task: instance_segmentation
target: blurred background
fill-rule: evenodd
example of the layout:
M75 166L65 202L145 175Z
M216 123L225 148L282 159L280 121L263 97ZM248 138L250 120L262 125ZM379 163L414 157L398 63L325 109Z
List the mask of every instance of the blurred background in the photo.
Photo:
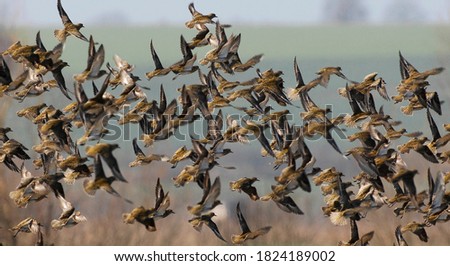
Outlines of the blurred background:
M442 74L430 79L430 89L438 91L441 100L445 101L443 112L447 115L450 98L450 82L448 72L450 61L450 2L445 0L382 0L378 1L360 0L279 1L260 0L194 1L196 8L203 13L214 12L221 23L233 25L226 33L242 34L240 57L244 60L262 52L265 56L257 68L282 70L285 88L296 86L292 60L296 56L305 81L313 80L316 71L325 66L340 66L349 79L359 81L367 74L376 72L387 82L388 95L393 95L400 78L398 54L399 50L420 71L443 65L447 70ZM126 166L133 158L131 139L137 136L138 124L123 127L116 141L121 147L113 153L118 157L121 169L129 184L112 184L120 193L133 201L133 206L100 190L94 197L88 197L83 191L81 181L71 185L64 184L66 196L87 218L87 222L59 231L52 230L49 222L60 214L59 204L53 196L22 209L17 208L7 194L18 185L20 176L1 166L0 193L0 243L7 245L29 245L34 243L34 235L21 234L15 239L7 229L29 216L33 216L45 226L44 236L46 244L65 245L223 245L206 227L199 233L187 222L190 217L185 205L193 205L201 199L202 193L193 183L181 188L174 187L171 179L180 172L184 163L173 169L167 164L155 162L147 166L131 169ZM174 81L170 77L158 78L147 81L144 74L154 68L149 49L151 39L164 67L181 59L179 40L181 34L190 40L196 33L183 26L192 17L187 8L190 1L151 1L147 0L115 1L63 0L63 6L73 22L85 24L82 31L85 36L92 35L97 42L105 46L107 62L113 63L112 57L116 54L135 66L134 74L142 77L140 84L149 87L148 98L159 99L159 85L163 83L169 100L178 96L176 89L183 85L199 82L196 75L183 76ZM319 188L313 187L311 194L297 190L292 196L305 214L300 216L283 212L272 202L251 202L247 195L230 191L227 183L244 176L255 176L261 180L255 184L261 196L269 192L273 179L281 170L274 170L270 159L259 156L261 147L257 141L247 145L229 144L234 153L219 159L223 166L235 166L236 170L213 168L210 177L220 176L222 184L221 205L217 207L215 220L225 238L240 231L235 211L236 202L240 202L251 229L271 225L272 229L267 235L247 243L257 245L335 245L341 240L350 240L350 226L335 227L322 213L323 199ZM19 40L24 44L33 44L36 33L40 31L44 43L48 48L57 44L52 32L62 26L54 0L0 0L0 52ZM26 99L22 104L3 96L0 100L0 126L13 128L12 136L29 148L32 156L37 156L30 148L38 142L35 125L25 119L16 117L16 111L28 106L42 102L62 108L71 102L62 98L59 91L52 91L40 97ZM171 207L176 213L157 223L157 232L147 232L141 224L127 225L122 222L122 214L139 205L149 207L154 204L154 189L157 177L161 177L163 186L171 197ZM383 207L371 213L358 224L361 235L374 229L373 245L391 245L395 242L394 231L397 225L403 225L413 220L422 220L420 216L406 215L401 219L395 216L391 208ZM316 166L324 169L334 166L345 175L344 179L349 180L360 171L356 162L339 155L325 141L311 140L307 143L317 159ZM339 96L335 90L346 85L343 80L332 79L327 89L319 87L310 94L319 106L331 105L334 117L341 113L351 112L347 100ZM71 65L62 71L68 81L75 73L81 73L86 65L88 44L69 37L62 58ZM425 112L412 116L406 116L400 112L400 106L375 95L377 106L382 106L409 131L421 131L430 136ZM404 234L409 244L424 245L449 245L450 231L444 224L428 228L429 243L420 242L413 234ZM426 176L427 165L415 152L403 156L407 164L419 171L416 180L419 191L427 189ZM171 155L181 142L190 148L190 143L171 139L158 143L143 152ZM246 73L225 77L231 80L246 80L255 76L255 71L251 70ZM343 151L355 146L342 138L337 143ZM432 165L432 172L449 171L448 165ZM10 63L12 77L21 72L21 66ZM290 107L294 120L299 121L300 108ZM447 116L434 116L438 125L449 122ZM200 58L209 50L200 48L197 52ZM26 167L32 170L32 162L26 162ZM392 146L404 143L404 138ZM67 81L70 90L73 85Z

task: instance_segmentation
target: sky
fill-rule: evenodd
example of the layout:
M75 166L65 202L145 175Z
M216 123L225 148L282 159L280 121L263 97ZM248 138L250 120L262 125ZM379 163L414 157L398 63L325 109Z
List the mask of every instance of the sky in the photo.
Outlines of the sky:
M159 25L164 24L181 25L191 17L187 7L192 0L131 0L127 1L119 0L100 1L96 0L63 0L62 3L73 22L81 22L86 25ZM319 24L327 21L325 11L328 4L339 0L282 0L278 1L268 0L228 0L224 1L200 0L194 2L197 10L203 13L215 12L222 23L239 24L302 25ZM450 0L343 0L359 2L364 8L366 15L365 22L377 24L390 21L399 16L409 16L411 22L428 23L448 23L450 19ZM56 0L0 0L0 23L19 26L27 25L42 26L53 26L60 23L56 6ZM405 15L405 11L411 13Z

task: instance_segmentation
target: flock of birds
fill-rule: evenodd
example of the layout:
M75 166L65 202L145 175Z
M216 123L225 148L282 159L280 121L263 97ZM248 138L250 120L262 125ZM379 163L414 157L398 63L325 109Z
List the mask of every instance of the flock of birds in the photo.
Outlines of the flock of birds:
M159 101L147 97L139 77L133 74L134 66L115 54L113 66L107 63L104 70L105 51L103 45L97 45L92 36L88 39L82 33L83 24L73 24L59 0L56 5L64 27L54 32L59 44L50 50L46 49L38 32L35 44L26 45L16 42L3 52L0 64L0 92L19 101L42 94L54 88L61 90L62 96L74 101L61 110L47 103L30 106L17 112L18 116L30 120L36 127L41 142L31 148L40 156L33 161L33 166L43 172L39 175L33 175L25 168L24 161L31 159L25 146L10 136L11 128L0 128L0 161L9 169L22 175L19 184L9 195L16 205L21 208L54 195L60 204L62 214L51 221L51 228L58 230L84 222L86 218L65 196L64 189L82 179L85 192L92 196L100 189L131 203L114 189L113 183L127 182L113 153L119 148L119 144L106 142L103 138L108 132L106 126L112 118L119 117L118 124L134 123L139 125L143 133L132 141L135 158L128 167L144 167L154 161L166 162L174 168L182 161L189 161L172 180L175 187L182 187L189 183L196 183L204 193L200 201L186 207L192 217L188 222L199 232L205 224L221 241L228 242L214 221L214 208L220 204L221 178L210 179L210 171L215 167L224 167L219 164L220 158L233 152L225 146L229 143L248 143L250 137L255 137L261 145L261 155L273 158L274 169L282 169L271 187L271 193L260 196L255 185L257 177L243 177L229 182L230 190L247 193L250 201L272 201L283 211L297 215L305 214L290 195L299 189L311 193L311 181L321 189L325 203L323 213L336 225L350 225L351 238L339 245L367 245L374 235L373 231L360 236L357 225L369 212L384 206L394 207L394 215L401 217L408 212L415 212L423 216L423 220L397 226L395 233L396 245L407 245L403 233L411 232L426 242L428 238L426 228L449 220L447 184L450 180L450 172L437 172L434 177L431 166L428 171L428 190L418 191L415 185L417 170L409 168L402 159L402 155L412 150L420 154L426 163L450 163L450 152L446 146L450 139L450 124L444 124L445 135L433 119L433 113L442 115L441 104L437 92L427 90L429 77L441 73L444 68L436 68L421 72L399 53L401 80L397 87L397 95L389 97L383 79L373 72L359 82L348 79L340 67L324 67L317 72L317 77L306 83L294 57L294 71L297 83L293 89L285 90L281 71L270 69L262 71L254 67L262 59L262 53L242 62L238 52L242 35L227 35L225 31L230 25L220 24L215 13L203 14L196 10L192 2L188 8L193 17L184 25L198 32L189 42L181 35L180 40L182 59L168 67L163 67L152 41L149 48L156 68L145 75L147 79L174 74L173 80L182 75L198 74L200 82L179 87L179 97L168 102L162 84ZM123 214L123 222L127 224L140 223L149 231L157 231L156 222L174 214L170 207L171 198L162 186L158 177L155 188L155 203L151 206L138 206ZM315 166L316 158L308 148L308 138L322 136L336 153L352 157L361 170L359 174L344 182L342 173L335 167L321 169ZM429 139L421 132L411 132L397 128L400 124L381 108L377 109L373 95L375 90L387 101L392 99L396 103L407 102L400 110L407 115L424 109L432 135ZM202 139L190 138L192 149L183 144L173 155L144 153L143 148L168 139L181 127L200 119L206 119L209 133ZM320 108L308 94L319 85L326 88L332 75L342 79L347 84L337 92L347 99L351 110L350 114L330 117L330 110ZM63 71L69 64L61 59L66 39L75 37L89 43L87 67L83 72L73 76L74 91L69 90ZM257 217L245 217L238 202L236 211L241 231L231 236L231 243L238 244L265 235L271 230L271 225L251 230L246 219L253 225L258 223ZM43 245L42 223L29 216L10 229L15 236L21 232L36 234L36 245ZM330 132L342 126L356 131L347 137L350 142L358 140L359 145L343 153ZM289 110L273 111L275 106L289 106L299 100L303 109L298 120L303 125L294 125L287 118ZM256 69L255 78L245 81L229 81L223 75ZM4 55L23 66L23 73L12 78ZM246 114L247 119L237 120L228 115L224 118L222 110L225 106ZM197 63L196 48L203 46L212 48ZM82 137L74 140L71 134L73 128L84 129ZM93 97L89 98L85 92L88 80L92 81ZM407 142L392 148L392 141L405 137ZM123 88L119 96L115 96L109 91L117 87ZM112 176L105 175L104 162L109 167ZM207 74L202 74L200 64L208 68ZM128 112L122 112L125 106L133 106ZM95 80L101 80L101 88L96 87ZM389 197L387 187L396 193ZM248 105L239 106L239 99ZM83 155L79 149L86 144Z

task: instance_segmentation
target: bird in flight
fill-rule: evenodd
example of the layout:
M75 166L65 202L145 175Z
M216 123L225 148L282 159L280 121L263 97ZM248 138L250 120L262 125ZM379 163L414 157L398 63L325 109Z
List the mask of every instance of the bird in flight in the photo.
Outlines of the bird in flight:
M64 28L55 30L54 33L55 37L61 42L65 42L67 37L71 35L76 37L84 41L89 42L89 41L79 30L85 26L81 23L74 24L70 19L68 15L62 6L61 1L62 0L58 0L57 5L58 11L64 26Z

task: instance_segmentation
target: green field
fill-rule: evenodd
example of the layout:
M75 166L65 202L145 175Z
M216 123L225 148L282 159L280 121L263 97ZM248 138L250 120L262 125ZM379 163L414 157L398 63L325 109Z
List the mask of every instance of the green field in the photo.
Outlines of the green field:
M240 49L241 55L250 55L256 52L262 52L271 60L291 58L295 55L304 59L336 59L347 58L351 59L377 56L386 57L392 56L396 59L397 51L401 50L411 56L434 56L439 47L445 46L441 41L448 40L450 29L446 26L425 25L385 26L360 26L356 25L342 26L311 26L297 27L263 26L237 26L226 29L227 34L243 34ZM152 38L161 58L170 61L178 59L176 51L179 50L179 37L182 33L187 39L193 36L194 32L184 28L161 26L143 26L130 28L90 28L83 31L87 35L92 34L97 42L105 44L107 52L111 55L115 53L122 55L137 64L146 62L140 53L149 51L149 43ZM44 40L54 44L53 29L22 29L18 36L23 40L33 40L36 31L40 30ZM68 41L67 48L73 52L84 51L83 47L76 39Z
M226 30L228 34L242 34L240 49L241 60L245 60L256 54L263 53L264 57L258 67L262 70L271 68L284 71L285 88L296 86L292 67L294 55L296 56L305 81L312 80L316 71L325 66L341 66L346 76L358 82L369 73L376 72L386 81L389 95L393 95L400 78L398 62L398 52L402 51L403 55L419 69L423 70L438 66L450 67L450 28L446 26L417 25L391 26L307 26L303 27L243 26L236 25ZM169 98L178 96L176 89L186 84L199 82L197 75L183 76L172 82L171 77L157 78L147 81L144 74L154 68L150 53L149 44L152 39L163 65L168 66L182 58L179 46L179 37L182 33L188 41L195 33L184 28L170 27L143 26L130 28L86 28L83 32L87 35L92 34L96 42L104 44L106 52L106 61L114 65L112 58L115 53L135 66L134 74L140 76L142 80L139 84L152 88L147 94L150 98L159 96L159 85L164 84ZM88 44L69 37L63 56L64 60L70 62L70 66L64 69L65 78L70 78L73 74L82 72L86 64ZM346 85L342 80L332 79L328 89L319 88L311 93L319 105L332 104L336 113L348 112L348 103L337 95L336 89ZM22 29L17 32L17 38L24 43L33 43L36 32L40 30L45 46L50 47L56 44L52 29ZM432 88L438 90L441 100L450 102L450 92L445 88L450 82L445 73L437 78L433 78ZM243 74L225 75L229 80L244 80L252 78L256 75L254 71L250 70ZM398 110L399 106L385 103L377 94L378 103L383 105L387 111ZM207 47L195 50L199 59L208 51ZM405 117L405 124L415 123L411 117ZM292 113L298 113L299 109L291 108ZM426 125L421 125L420 130L424 130ZM16 112L12 108L11 118ZM325 91L327 97L321 97ZM205 67L202 72L208 72Z
M273 68L284 72L285 87L289 88L295 85L292 64L294 56L296 56L305 81L312 79L317 70L325 66L341 66L345 74L352 80L359 81L367 74L377 72L386 80L389 94L395 93L395 87L400 79L398 64L398 50L418 68L422 70L438 66L450 67L450 28L446 26L408 25L402 26L308 26L303 27L245 26L238 25L227 29L227 34L242 34L240 49L240 55L243 61L256 54L263 53L264 57L258 67L263 70ZM168 66L180 59L179 37L182 33L188 41L195 33L184 28L170 27L143 26L130 28L86 28L83 32L87 35L92 34L96 42L104 44L106 51L106 60L114 65L112 58L115 53L136 67L134 73L142 78L141 84L155 89L148 94L157 96L159 85L164 84L169 95L184 83L198 82L197 77L185 76L173 81L168 78L156 78L149 82L145 78L144 73L154 68L149 49L150 40L153 40L155 48L164 66ZM75 39L70 38L66 45L63 57L71 65L64 70L67 77L82 72L86 64L88 44ZM24 43L33 43L36 32L40 30L45 46L50 47L56 44L52 29L20 29L16 37ZM336 99L335 89L346 85L341 82L332 82L328 88L332 100ZM251 78L256 74L251 70L243 75L226 76L229 80ZM440 95L442 100L450 100L449 91L443 89ZM207 51L207 48L201 48L195 51L200 59ZM445 75L441 75L441 80L436 83L440 86L446 83Z

